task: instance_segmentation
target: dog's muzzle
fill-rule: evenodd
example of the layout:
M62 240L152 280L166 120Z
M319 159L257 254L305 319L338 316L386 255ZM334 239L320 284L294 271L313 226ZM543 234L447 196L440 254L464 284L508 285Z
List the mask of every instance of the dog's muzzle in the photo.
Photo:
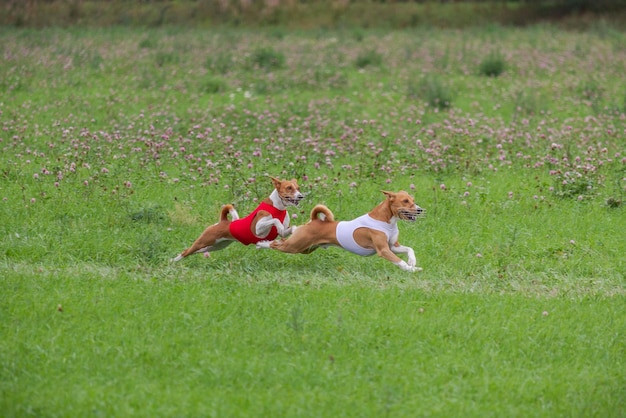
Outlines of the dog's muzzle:
M304 195L300 194L293 196L281 196L281 198L284 202L294 206L298 206L300 202L304 197Z
M400 209L398 212L400 218L408 221L413 222L417 220L417 218L420 218L425 217L425 211L423 208L416 206L416 208L412 209Z

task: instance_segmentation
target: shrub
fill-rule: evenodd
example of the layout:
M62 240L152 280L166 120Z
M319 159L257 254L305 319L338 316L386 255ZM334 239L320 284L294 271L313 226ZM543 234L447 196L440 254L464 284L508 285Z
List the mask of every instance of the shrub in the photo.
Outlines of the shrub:
M382 55L377 52L373 50L370 50L359 54L355 62L356 67L360 69L364 68L368 66L380 66L382 63Z
M592 79L584 80L579 87L579 91L582 99L596 114L601 112L604 97L605 89L596 81Z
M157 47L158 43L156 39L151 37L146 37L139 42L138 46L142 49L153 49Z
M353 34L354 40L358 42L362 42L364 40L365 36L364 32L362 30L356 29Z
M592 79L589 79L582 82L579 87L579 90L582 98L590 102L594 102L602 99L604 93L604 89L602 88L598 82Z
M492 52L485 58L481 61L479 68L479 74L490 77L497 77L501 75L505 70L506 64L504 57L498 52Z
M155 60L157 66L162 67L167 65L176 64L180 61L178 54L174 52L168 52L160 51L156 53Z
M561 147L552 145L553 156L550 160L551 169L550 174L554 180L553 192L557 197L581 200L588 199L598 195L601 189L606 187L607 173L605 169L606 163L605 149L600 146L589 146L583 155L575 157L562 158L570 154L568 150L564 155L560 149ZM623 173L618 172L614 175L618 179L623 178ZM619 190L619 180L618 185L617 190Z
M431 75L423 78L420 82L416 84L410 83L408 89L408 96L414 98L418 98L425 101L432 107L441 110L451 107L452 95L449 89L441 80L438 76Z
M599 186L593 177L579 171L572 170L571 172L558 173L555 177L554 195L563 198L577 199L581 200L594 194Z
M220 93L226 91L227 85L223 79L212 77L207 77L201 84L201 90L205 93L209 94L213 94Z
M280 52L276 51L270 47L263 48L259 48L253 52L251 60L253 66L257 66L263 69L268 70L279 69L283 67L285 63L285 56Z
M167 217L164 209L159 205L149 205L140 208L137 210L129 214L130 219L135 222L152 223L160 223L164 221Z
M538 113L541 109L543 100L535 92L531 91L526 91L522 90L518 91L514 97L514 116L530 116Z
M206 59L204 67L216 73L225 74L229 72L232 68L234 64L233 58L231 53L226 52L222 52L210 56Z

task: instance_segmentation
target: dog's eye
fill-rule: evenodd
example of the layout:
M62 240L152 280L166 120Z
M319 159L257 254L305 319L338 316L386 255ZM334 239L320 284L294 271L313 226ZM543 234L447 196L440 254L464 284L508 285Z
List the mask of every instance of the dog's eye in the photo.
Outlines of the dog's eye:
M408 199L404 199L403 202L403 203L408 204L409 202L409 200Z

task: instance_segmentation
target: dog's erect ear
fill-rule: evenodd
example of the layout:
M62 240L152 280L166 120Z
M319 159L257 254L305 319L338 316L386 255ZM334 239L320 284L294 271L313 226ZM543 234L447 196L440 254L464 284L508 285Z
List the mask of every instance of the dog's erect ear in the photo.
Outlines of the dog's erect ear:
M396 193L391 192L382 190L380 191L386 196L388 200L393 200L395 198L396 194Z
M280 186L281 182L282 181L274 177L270 176L269 176L272 181L273 184L276 189L278 189Z

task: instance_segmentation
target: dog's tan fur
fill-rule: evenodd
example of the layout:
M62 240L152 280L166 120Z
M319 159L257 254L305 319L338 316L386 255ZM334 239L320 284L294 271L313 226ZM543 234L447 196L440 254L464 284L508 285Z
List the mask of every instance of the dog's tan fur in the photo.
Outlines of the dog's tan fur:
M172 260L177 261L190 255L197 253L213 252L224 248L236 240L230 232L230 223L240 218L233 205L227 204L221 209L219 222L206 228L191 246ZM289 180L280 180L270 176L275 190L264 202L282 210L289 206L297 206L303 196L295 179ZM260 238L267 237L272 227L276 227L279 236L284 237L290 234L292 229L289 225L288 213L283 223L272 217L268 211L260 210L255 216L251 225L251 230L254 235ZM231 220L227 219L230 213Z
M257 248L270 248L288 253L302 253L307 254L322 246L341 246L337 238L337 226L339 222L335 221L332 213L325 205L317 205L312 209L310 221L305 225L293 228L292 235L287 239L268 242L261 242L257 244ZM398 241L397 236L389 238L393 241L389 242L384 232L369 228L362 227L355 230L353 236L357 244L364 248L374 249L378 255L407 271L417 271L422 269L417 267L414 252L410 247L402 246ZM416 205L413 198L405 190L396 193L383 191L387 198L368 213L371 218L388 223L394 223L399 219L413 221L425 211ZM407 254L408 262L403 261L395 254Z

